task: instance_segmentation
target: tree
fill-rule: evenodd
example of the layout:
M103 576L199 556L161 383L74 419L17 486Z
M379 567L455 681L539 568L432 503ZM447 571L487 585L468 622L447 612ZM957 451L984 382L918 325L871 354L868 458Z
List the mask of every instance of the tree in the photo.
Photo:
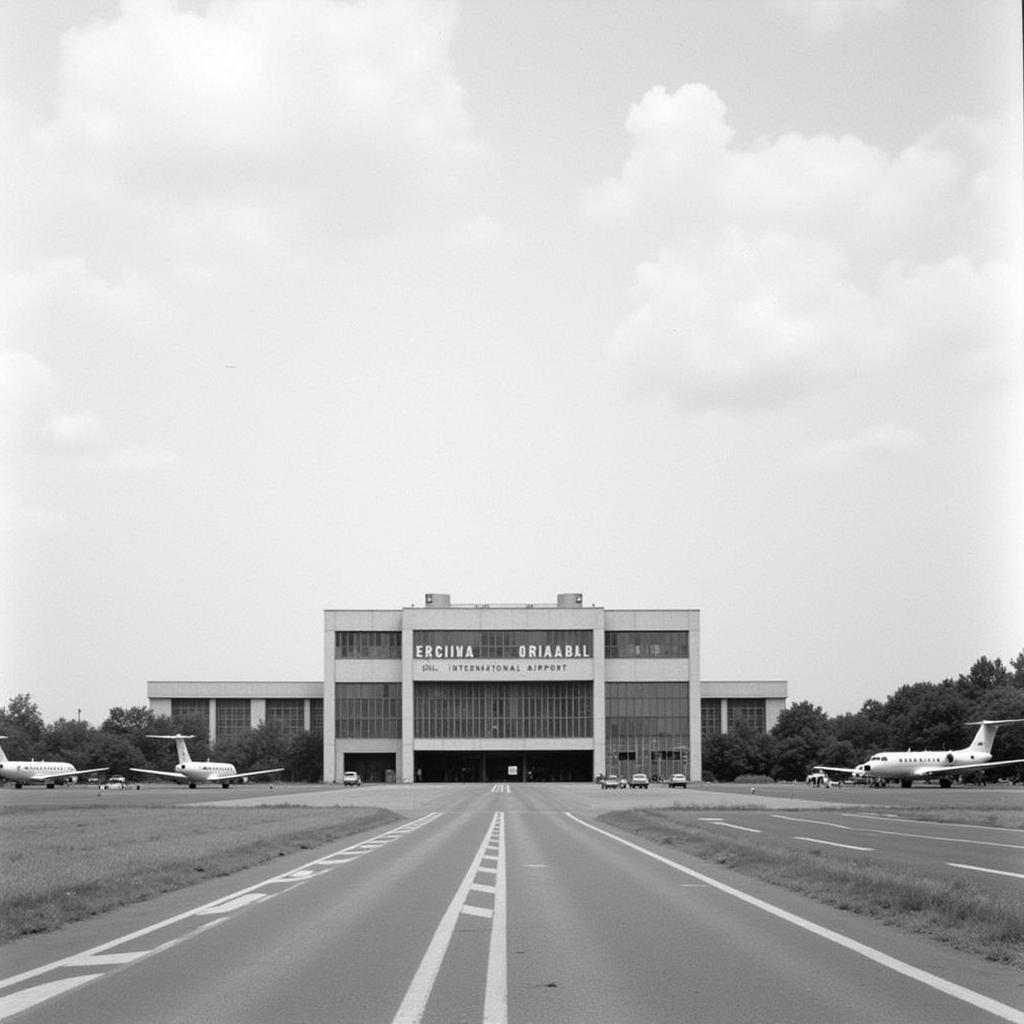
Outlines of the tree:
M771 761L766 756L766 735L758 732L745 723L739 721L729 733L716 735L705 745L703 756L703 771L720 781L731 781L742 774L767 774Z
M101 727L104 731L129 734L154 732L155 715L150 708L143 706L134 706L129 708L115 707L110 709L107 718Z
M309 732L303 732L291 738L284 756L283 765L287 770L287 777L290 781L301 782L320 782L323 777L323 741L319 735Z
M772 734L777 744L776 757L771 774L776 778L802 779L811 766L822 761L823 752L836 736L827 715L822 708L805 701L793 705L780 713Z
M22 693L9 699L6 709L0 712L0 731L12 737L26 741L34 741L42 738L45 725L36 703L31 700L30 694Z
M214 753L217 758L234 763L238 771L253 770L264 768L282 767L288 744L285 734L279 726L261 722L256 728L248 730L228 740L216 744Z

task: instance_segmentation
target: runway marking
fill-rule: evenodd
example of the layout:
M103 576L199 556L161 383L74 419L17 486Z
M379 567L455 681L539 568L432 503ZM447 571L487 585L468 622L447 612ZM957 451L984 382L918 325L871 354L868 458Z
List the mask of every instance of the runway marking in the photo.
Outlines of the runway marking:
M440 817L442 812L432 812L420 818L397 827L369 841L331 853L292 870L204 904L89 949L1 980L0 989L17 989L0 997L0 1022L17 1013L104 976L104 972L81 975L31 985L26 984L54 971L96 966L117 967L158 954L226 921L228 916L276 894L261 890L279 883L298 884L328 872L318 869L347 863L359 856L363 856L393 840L416 831ZM198 926L150 948L125 952L114 952L118 948L193 918L210 917Z
M1024 1011L1018 1009L901 961L878 950L781 908L685 866L666 857L583 820L570 812L565 812L569 818L586 828L663 864L672 869L698 879L720 891L864 957L882 966L1013 1024L1024 1024Z
M0 1020L29 1009L47 1000L63 994L102 976L101 974L91 974L56 980L0 998Z
M796 822L804 824L812 824L849 831L857 831L855 827L833 822L809 819L798 816L793 816L778 814L773 814L771 817L781 820Z
M504 793L508 794L511 793L511 788L509 783L497 783L492 786L491 793Z
M232 912L250 904L261 901L269 895L261 892L250 892L200 909L196 912L197 916L219 914Z
M484 1004L483 1024L505 1024L507 1017L506 903L504 817L503 812L496 812L468 870L440 921L394 1018L393 1024L420 1024L447 950L461 915L489 916L492 920ZM492 911L467 903L470 892L478 888L474 880L484 860L497 860L496 882L493 888L494 904ZM497 853L492 855L485 852L496 847Z
M792 837L798 840L805 841L817 844L863 852L873 852L873 848L870 848L848 844L833 842L811 837L799 836Z
M988 873L1003 876L1024 879L1024 873L1006 871L959 863L947 862L948 866L974 871Z

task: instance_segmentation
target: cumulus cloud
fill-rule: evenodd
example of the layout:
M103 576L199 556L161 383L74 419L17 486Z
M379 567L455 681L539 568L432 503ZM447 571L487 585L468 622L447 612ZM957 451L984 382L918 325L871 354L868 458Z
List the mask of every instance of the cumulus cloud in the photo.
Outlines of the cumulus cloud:
M451 3L335 3L327 1L238 3L215 1L201 11L180 9L172 0L125 0L118 16L67 34L62 48L58 115L35 132L35 145L48 161L85 177L127 202L156 200L189 208L199 225L255 242L285 227L313 232L366 231L419 204L443 204L458 196L485 153L475 136L448 56L455 16Z
M787 136L736 147L723 101L705 85L689 84L670 95L661 87L650 90L630 112L626 127L634 142L620 175L588 190L582 200L586 218L643 232L659 248L657 257L636 267L632 309L615 332L608 349L615 370L641 388L668 395L687 408L778 406L864 374L918 363L928 373L941 372L942 360L967 362L977 376L997 377L1020 336L1019 259L1004 225L1009 189L997 183L1006 169L995 156L1006 136L978 130L959 119L893 155L852 136Z
M66 459L83 468L131 472L166 467L178 461L176 454L168 449L127 448L119 445L110 437L99 415L85 411L67 411L64 407L66 399L59 381L53 371L39 359L27 352L0 348L0 451L8 462L23 455L44 455Z

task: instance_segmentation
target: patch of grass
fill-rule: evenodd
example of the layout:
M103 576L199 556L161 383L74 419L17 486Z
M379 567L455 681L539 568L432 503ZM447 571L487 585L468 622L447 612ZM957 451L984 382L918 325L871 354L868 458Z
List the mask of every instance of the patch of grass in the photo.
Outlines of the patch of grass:
M889 865L868 864L822 856L820 852L805 852L774 849L742 835L724 834L687 818L678 809L636 809L605 814L600 820L661 845L675 845L692 855L827 904L929 936L961 950L1024 969L1024 895L998 895L972 885L969 881L931 878Z
M98 807L85 816L77 809L34 810L30 813L6 815L0 843L0 943L22 935L54 930L68 923L211 878L224 876L302 849L309 849L396 822L400 816L381 808L280 806L252 808L208 807L139 807Z

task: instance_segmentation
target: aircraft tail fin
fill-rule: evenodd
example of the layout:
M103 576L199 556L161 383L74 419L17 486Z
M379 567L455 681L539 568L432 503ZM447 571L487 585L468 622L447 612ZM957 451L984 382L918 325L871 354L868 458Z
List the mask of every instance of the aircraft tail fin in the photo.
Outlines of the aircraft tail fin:
M997 731L1000 726L1024 722L1024 719L1007 719L1005 720L983 720L976 722L970 722L965 724L979 726L977 731L970 745L970 749L975 752L980 751L990 753L992 748Z
M8 759L6 755L3 750L2 746L0 746L0 761L7 761ZM5 736L0 736L0 740L5 740L9 737Z
M194 735L186 735L180 734L162 735L155 735L147 734L147 738L175 740L178 763L184 763L192 760L186 745L186 740L195 739Z

